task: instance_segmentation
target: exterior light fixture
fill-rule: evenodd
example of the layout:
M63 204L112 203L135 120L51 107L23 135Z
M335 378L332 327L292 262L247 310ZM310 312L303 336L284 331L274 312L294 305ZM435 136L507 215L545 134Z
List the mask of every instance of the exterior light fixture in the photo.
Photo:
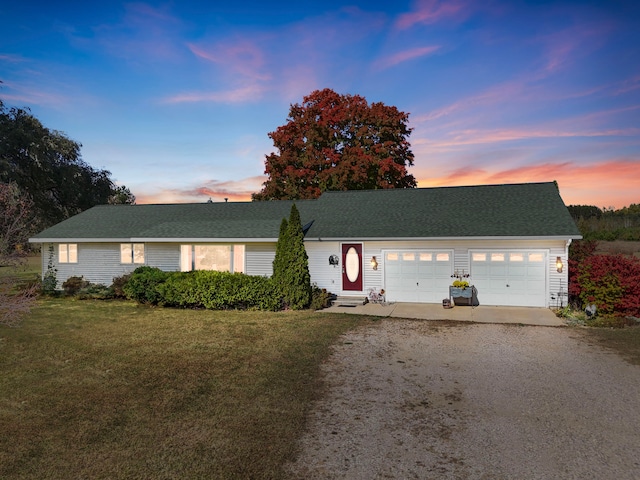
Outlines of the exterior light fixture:
M377 260L375 256L373 256L370 263L373 270L377 270L378 266L378 264Z
M562 259L559 255L556 260L556 268L558 273L562 273L563 269L563 264Z

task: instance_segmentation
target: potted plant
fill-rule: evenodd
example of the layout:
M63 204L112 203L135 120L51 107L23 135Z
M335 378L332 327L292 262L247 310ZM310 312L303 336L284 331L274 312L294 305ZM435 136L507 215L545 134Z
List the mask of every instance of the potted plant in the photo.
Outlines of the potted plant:
M464 298L471 298L472 290L470 287L469 282L465 280L455 280L450 288L451 296L454 300L459 297Z
M460 274L456 271L452 277L456 279L449 288L450 292L450 296L453 300L454 304L457 306L461 305L472 306L478 305L477 294L474 286L469 284L469 281L464 279L469 278L469 274L464 273Z

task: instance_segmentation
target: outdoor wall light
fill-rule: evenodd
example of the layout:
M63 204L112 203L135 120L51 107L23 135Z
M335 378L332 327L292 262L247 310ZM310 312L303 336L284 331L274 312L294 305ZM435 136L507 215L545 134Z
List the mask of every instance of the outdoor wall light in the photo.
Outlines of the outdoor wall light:
M558 273L562 273L563 269L563 264L562 259L559 255L556 260L556 268Z
M377 270L378 266L378 264L377 260L375 256L373 256L370 263L373 270Z

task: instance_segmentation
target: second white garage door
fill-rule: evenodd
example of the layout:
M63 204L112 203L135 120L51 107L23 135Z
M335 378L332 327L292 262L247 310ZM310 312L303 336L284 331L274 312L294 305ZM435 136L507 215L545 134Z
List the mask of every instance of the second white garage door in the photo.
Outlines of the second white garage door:
M546 274L547 256L546 252L536 251L473 251L471 255L471 281L476 287L478 291L478 299L481 305L527 306L532 307L546 307Z
M441 303L442 299L448 297L448 287L451 282L451 275L453 271L453 251L424 251L385 251L385 278L386 300L394 302Z

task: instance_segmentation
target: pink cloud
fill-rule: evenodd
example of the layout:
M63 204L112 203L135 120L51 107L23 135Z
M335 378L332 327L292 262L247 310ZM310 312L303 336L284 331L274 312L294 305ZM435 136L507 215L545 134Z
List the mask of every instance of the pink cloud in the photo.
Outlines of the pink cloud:
M640 88L640 75L635 76L635 77L622 81L619 86L615 92L616 95L618 95L630 92L636 90Z
M242 87L230 90L210 92L191 92L178 94L165 98L162 103L172 104L205 102L224 103L228 104L249 102L257 100L261 98L266 90L265 87L258 85L249 85L251 86Z
M226 69L240 75L257 80L269 80L271 76L261 71L265 64L265 56L262 50L252 42L245 40L235 43L221 43L207 48L191 44L187 44L193 54L200 58L217 64L222 66Z
M553 128L538 130L532 128L522 129L467 130L463 130L455 133L452 138L439 141L429 142L422 141L421 145L435 148L450 147L454 147L466 145L489 144L531 139L556 138L595 137L620 136L635 136L640 135L640 128L629 127L621 129L570 131L560 131Z
M120 23L100 25L95 30L95 38L103 48L113 56L138 61L146 61L159 59L177 61L181 59L183 54L182 44L179 40L183 24L180 19L170 14L166 8L158 8L142 3L125 4L125 13ZM76 46L89 49L92 42L86 38L77 36L72 29L68 34L71 40Z
M40 88L30 88L23 85L19 85L12 82L4 82L1 85L7 89L7 92L3 92L2 97L5 102L9 102L15 105L23 104L28 105L41 105L57 107L67 106L72 104L72 97L44 91Z
M595 23L584 22L575 24L568 28L535 38L532 42L542 45L544 50L542 58L544 64L537 74L541 77L545 77L562 69L567 65L572 63L578 58L586 56L604 44L612 28L607 21Z
M255 176L236 181L229 181L209 180L200 185L182 189L159 188L153 191L136 194L136 202L139 204L162 203L200 203L208 201L209 198L216 202L225 201L251 201L251 193L257 193L262 187L262 183L267 179L262 176Z
M373 64L380 69L385 69L407 61L429 55L440 49L440 46L427 46L425 47L419 47L408 50L406 50L381 58Z
M395 23L395 27L401 30L410 28L417 24L433 24L443 20L451 20L458 21L463 20L468 17L471 8L468 2L461 0L418 0L415 4L413 10L398 17Z
M419 123L433 121L460 111L467 111L473 108L490 106L502 103L508 103L514 98L522 99L522 94L526 89L526 82L522 80L513 80L495 85L479 93L461 99L455 102L422 115L418 115L412 118L412 122Z
M637 185L640 185L640 159L621 158L583 165L573 161L555 163L549 162L542 164L503 169L491 168L478 168L471 165L446 171L433 169L422 172L418 179L418 187L473 185L557 181L565 204L583 204L618 208L640 202Z

